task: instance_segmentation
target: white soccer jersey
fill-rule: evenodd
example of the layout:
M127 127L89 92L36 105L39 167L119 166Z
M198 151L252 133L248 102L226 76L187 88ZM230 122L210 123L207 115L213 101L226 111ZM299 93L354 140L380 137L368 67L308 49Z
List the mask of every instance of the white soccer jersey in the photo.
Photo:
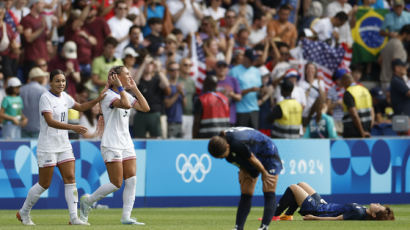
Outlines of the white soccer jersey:
M101 102L101 107L104 118L105 125L101 143L101 146L108 148L121 149L129 149L134 147L129 130L129 124L130 108L129 110L113 107L112 104L115 100L118 100L122 97L112 89L107 90L105 98ZM125 92L132 106L136 103L136 99L129 93Z
M56 129L49 126L45 120L42 114L45 112L51 112L53 120L64 123L67 123L68 119L68 110L74 106L75 102L73 98L69 95L64 92L63 91L59 97L47 91L40 97L39 107L40 117L40 131L37 148L38 151L47 152L63 152L72 149L68 136L68 130Z

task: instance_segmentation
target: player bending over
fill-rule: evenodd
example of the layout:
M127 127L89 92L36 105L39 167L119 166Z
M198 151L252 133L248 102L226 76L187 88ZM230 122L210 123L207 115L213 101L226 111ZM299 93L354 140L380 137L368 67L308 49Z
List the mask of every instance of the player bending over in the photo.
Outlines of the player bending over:
M275 213L275 220L287 209L285 214L282 219L291 220L294 212L300 207L299 213L302 215L304 220L394 220L394 212L387 206L383 206L379 204L371 203L368 208L365 207L356 203L342 204L328 203L321 198L321 197L311 186L304 182L300 182L300 183L289 186L280 200Z
M208 146L208 150L211 155L216 158L224 158L230 163L234 164L240 168L239 175L239 180L241 192L241 196L237 212L235 229L240 230L244 229L244 225L251 208L251 200L259 174L262 174L264 198L264 210L262 222L259 230L267 230L274 213L276 205L275 197L275 193L278 176L282 168L282 164L276 147L270 138L258 131L251 128L238 127L224 130L217 136L211 138Z

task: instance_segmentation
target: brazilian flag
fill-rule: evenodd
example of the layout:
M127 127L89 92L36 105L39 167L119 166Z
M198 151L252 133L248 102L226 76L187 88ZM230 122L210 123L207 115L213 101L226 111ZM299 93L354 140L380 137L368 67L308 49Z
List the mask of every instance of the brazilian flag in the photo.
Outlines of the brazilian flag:
M386 44L389 38L378 35L384 20L384 15L390 11L383 9L359 8L356 14L356 22L355 26L352 30L352 35L354 43L353 46L353 54L352 61L353 63L368 62L372 62L376 61L378 55L381 50Z

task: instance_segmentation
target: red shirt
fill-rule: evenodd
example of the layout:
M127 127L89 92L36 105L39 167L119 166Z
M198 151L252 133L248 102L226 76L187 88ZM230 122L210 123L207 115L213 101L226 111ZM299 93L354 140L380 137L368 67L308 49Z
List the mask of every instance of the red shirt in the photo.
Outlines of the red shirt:
M75 72L80 72L79 64L77 59L66 59L62 57L58 54L56 57L49 62L48 67L49 65L49 70L61 69L64 72L68 71L67 70L67 65L68 61L73 63ZM76 84L74 80L71 75L67 75L69 76L66 76L67 84L66 90L68 94L74 98L75 98L76 92Z
M97 41L97 45L93 46L92 54L92 58L94 58L102 55L104 39L111 33L110 29L107 23L103 18L99 17L97 17L91 22L85 22L83 28L87 30L91 35L95 37Z
M14 34L10 25L6 23L3 23L3 26L6 26L7 35L9 40L9 45L4 51L0 52L0 56L12 56L11 47L11 43L16 39L16 35L15 32ZM0 27L0 41L2 40L4 35L3 34L3 27Z
M72 25L68 25L66 26L65 35L65 41L73 41L76 43L77 47L77 58L79 63L82 64L91 64L92 60L92 49L93 47L89 41L84 37L79 34L80 30L75 31L72 29ZM90 34L86 30L85 28L84 31L88 34Z
M25 60L32 61L34 61L40 58L44 58L45 60L49 60L49 56L47 50L47 29L45 29L38 38L37 38L30 43L24 39L24 45L23 47L25 51L24 54ZM37 18L36 18L30 13L22 19L21 24L25 30L31 28L33 34L36 30L37 30L42 27L43 22L42 15Z

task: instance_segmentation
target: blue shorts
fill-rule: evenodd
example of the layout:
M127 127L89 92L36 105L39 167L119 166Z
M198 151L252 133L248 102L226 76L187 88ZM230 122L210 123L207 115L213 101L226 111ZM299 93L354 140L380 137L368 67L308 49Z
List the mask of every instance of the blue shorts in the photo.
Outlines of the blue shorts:
M257 157L269 174L274 175L278 175L281 171L283 167L282 164L281 160L279 156L277 148L272 146L268 146L267 148L265 147L263 156L258 155ZM258 177L260 173L259 172L255 167L251 166L252 170L248 169L248 173L253 177Z
M300 208L299 213L303 216L308 214L315 215L319 215L323 210L322 206L326 205L327 203L323 200L317 200L313 197L311 196L307 196L305 200L303 202Z

